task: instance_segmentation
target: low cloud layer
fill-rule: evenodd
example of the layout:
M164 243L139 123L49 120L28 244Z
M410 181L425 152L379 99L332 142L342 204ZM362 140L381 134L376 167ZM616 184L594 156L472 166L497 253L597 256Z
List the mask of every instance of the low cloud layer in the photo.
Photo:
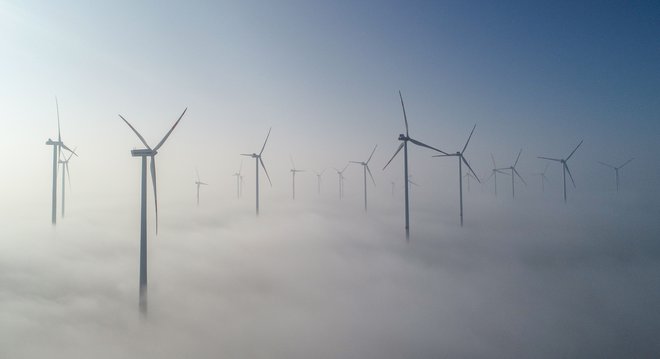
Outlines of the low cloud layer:
M306 203L285 201L266 204L261 217L255 218L248 204L178 211L162 208L160 235L149 238L149 318L140 318L137 307L138 253L138 214L112 209L114 224L104 220L108 214L92 211L73 213L55 228L29 218L6 224L0 255L0 356L4 358L277 358L536 357L650 357L659 352L660 292L656 279L660 270L657 213L606 201L600 206L581 207L568 205L514 202L501 199L467 207L466 228L459 228L453 207L440 214L429 206L413 207L411 241L404 240L399 203L376 204L366 216L359 207L330 200Z

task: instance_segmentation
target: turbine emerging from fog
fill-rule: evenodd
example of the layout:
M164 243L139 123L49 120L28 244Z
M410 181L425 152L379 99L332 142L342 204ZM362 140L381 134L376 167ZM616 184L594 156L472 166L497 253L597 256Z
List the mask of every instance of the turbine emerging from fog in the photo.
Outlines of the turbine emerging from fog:
M575 189L575 183L570 170L567 165L567 161L571 158L584 141L582 139L579 144L575 148L569 155L569 156L564 159L559 159L539 156L538 158L553 161L559 162L562 164L563 178L563 192L564 202L567 203L566 177L566 173L568 173Z
M494 158L493 154L491 152L491 158L493 166L490 176L486 179L486 183L487 182L492 178L494 179L494 192L496 198L497 196L497 173L501 174L508 175L507 173L497 168Z
M155 214L155 221L156 235L158 232L158 220L157 189L155 156L183 117L188 109L186 108L171 128L153 150L141 135L125 118L120 115L119 116L131 129L137 136L146 148L144 149L133 149L131 153L133 157L141 157L142 163L141 186L141 213L140 258L139 297L139 307L142 314L146 315L147 311L147 157L150 157L150 169L154 194Z
M197 180L195 181L197 192L197 197L196 195L197 201L197 206L199 206L199 205L200 199L199 201L200 195L200 187L203 185L209 185L206 183L201 181L198 170L196 169Z
M57 179L58 161L60 158L60 153L62 148L72 153L77 156L76 152L69 149L63 142L61 136L60 124L59 107L58 102L56 97L56 106L58 126L58 139L55 141L49 138L46 142L46 145L53 146L53 162L52 193L52 209L51 220L53 225L57 224L56 223L57 191Z
M317 176L317 189L319 196L321 192L321 184L322 176L326 170L327 169L324 169L320 172L315 171L315 175Z
M255 179L256 185L256 214L259 215L259 166L260 164L264 171L270 184L272 187L272 183L269 176L263 161L262 158L262 154L264 150L270 134L272 128L270 128L261 150L258 154L254 153L250 154L241 154L242 156L246 156L251 157L255 159L256 171Z
M621 165L617 167L600 161L597 162L612 169L615 171L616 189L618 193L619 189L619 170L625 166L633 160L633 158L630 158L630 159Z
M516 169L516 166L519 160L520 156L522 152L521 148L516 159L513 165L509 167L507 167L496 169L500 171L509 170L511 171L510 175L512 179L512 198L515 198L515 176L519 176L517 177L526 185L525 181Z
M60 158L59 162L62 166L62 197L61 214L63 218L65 215L65 174L69 181L69 186L71 186L70 173L68 164L74 153L70 152L68 157L62 155L65 159ZM74 151L78 148L74 148Z
M405 135L400 133L398 140L402 142L392 157L383 168L383 170L387 167L401 150L403 147L404 151L404 182L405 200L404 204L405 210L405 226L406 238L409 238L409 197L408 180L409 182L408 173L408 143L409 141L416 145L430 149L444 154L448 154L445 152L425 144L410 137L409 134L408 123L404 104L400 90L399 94L402 107L404 120L406 131Z
M350 163L353 163L362 165L363 169L364 181L364 207L365 213L367 210L367 173L368 173L375 187L375 181L371 172L368 165L377 147L377 144L372 151L369 157L365 162L355 161L350 161Z
M477 179L476 178L475 176L470 173L472 172L466 172L463 176L467 185L467 191L470 192L470 179L473 178Z
M463 227L463 183L462 164L464 163L468 168L470 172L466 173L472 173L476 180L480 182L476 174L471 167L465 158L464 153L467 147L477 125L475 124L462 150L452 154L436 155L432 157L445 157L454 156L458 158L458 168L459 190L460 214L460 223Z
M290 156L290 160L292 165L292 167L290 170L290 171L292 175L292 199L295 200L295 181L296 173L300 172L304 172L304 170L296 169L295 163L294 162L292 156Z
M347 165L341 170L336 169L338 168L334 168L338 175L339 193L339 199L342 199L343 197L343 185L345 178L343 174L349 164L345 164Z
M549 163L548 163L543 171L544 172L536 173L532 174L540 177L542 186L542 192L544 192L545 182L548 180L546 174L547 171L549 166Z
M242 160L239 167L239 171L233 174L232 176L236 177L236 190L237 198L238 200L241 196L241 192L242 181L243 177L241 173L242 169L242 162L243 164Z

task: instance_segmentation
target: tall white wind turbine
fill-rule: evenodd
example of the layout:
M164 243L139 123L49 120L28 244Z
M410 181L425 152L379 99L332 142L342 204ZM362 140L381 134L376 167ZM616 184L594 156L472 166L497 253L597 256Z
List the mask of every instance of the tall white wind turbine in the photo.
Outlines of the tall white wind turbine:
M566 173L568 173L574 187L576 187L575 183L569 168L568 167L567 162L574 154L584 141L582 139L580 142L569 155L569 156L564 159L551 158L539 156L538 158L562 163L563 179L563 193L564 201L566 204L567 200L566 179Z
M62 148L72 153L77 156L76 152L69 149L63 142L61 136L60 124L59 107L58 102L56 97L56 106L58 126L58 137L56 142L49 138L45 144L53 147L53 161L52 192L52 205L51 220L53 225L55 225L57 220L56 212L57 206L57 179L58 161L60 158L60 153Z
M319 172L315 171L315 175L317 176L317 189L319 196L321 192L321 183L322 177L326 169L323 169L323 170Z
M140 262L139 285L139 307L140 311L143 315L147 315L147 157L150 157L150 170L154 195L155 213L155 221L156 235L158 232L158 218L157 189L156 172L155 157L160 149L183 117L187 110L186 108L171 128L156 146L152 149L141 135L123 116L119 116L131 129L137 136L146 148L144 149L133 149L130 154L134 157L141 157L142 162L141 185L141 212L140 247Z
M262 154L264 150L270 134L272 128L269 128L268 133L261 150L258 154L254 153L250 154L241 154L242 156L246 156L251 157L255 159L256 173L255 177L256 187L256 214L259 215L259 164L262 167L271 186L273 186L263 161L262 158Z
M372 151L368 159L367 160L363 162L359 161L350 161L350 163L353 163L362 165L363 169L364 181L364 207L365 213L367 210L367 173L368 173L375 187L375 181L371 172L369 168L368 164L372 158L375 151L377 147L377 144Z
M196 172L197 180L195 181L197 192L197 197L196 195L197 202L197 206L199 206L200 199L200 187L203 185L209 185L206 183L201 181L198 170L196 168Z
M615 166L599 161L597 162L599 163L614 170L615 172L616 190L619 191L619 170L625 166L633 160L633 158L630 158L629 160L619 166Z
M339 194L339 199L342 199L343 197L343 186L345 178L343 174L349 164L345 164L347 165L341 170L334 168L337 174L338 174Z
M243 177L241 173L242 169L242 162L243 164L242 160L239 167L239 171L233 174L232 176L236 177L236 190L237 198L238 200L241 196L242 177Z
M522 176L520 175L516 169L516 166L518 162L522 152L521 148L514 163L513 166L496 169L500 171L511 170L510 175L512 179L512 198L515 198L515 176L519 176L518 177L526 186L526 183Z
M405 209L405 226L406 238L409 238L409 188L408 184L409 180L408 173L408 142L411 142L416 145L423 147L445 154L447 153L412 138L409 135L408 123L404 104L401 93L399 90L399 94L402 107L404 120L406 131L405 135L403 134L399 134L398 140L402 142L392 157L383 168L383 170L387 167L401 150L403 147L404 151L404 181L405 201L404 205Z
M293 160L292 156L290 156L290 160L292 165L292 167L290 170L290 171L292 175L292 199L295 200L295 181L296 173L301 172L305 172L305 170L303 170L297 169Z
M458 158L458 168L459 190L460 214L460 223L463 227L463 180L462 167L463 163L467 166L470 172L466 173L472 173L476 180L480 182L476 174L471 167L465 158L464 153L467 147L477 125L475 124L462 150L452 154L436 155L432 157L449 157L453 156Z
M544 192L545 182L548 180L546 174L547 171L549 166L549 163L548 163L543 171L544 172L535 173L532 175L539 176L541 181L542 187L542 192Z
M70 152L68 156L62 155L64 159L60 158L58 162L62 165L62 184L61 193L62 191L61 216L64 217L65 215L65 174L69 181L69 188L71 185L70 175L69 168L69 164L68 166L70 160L74 154L74 152ZM75 147L73 151L77 151Z

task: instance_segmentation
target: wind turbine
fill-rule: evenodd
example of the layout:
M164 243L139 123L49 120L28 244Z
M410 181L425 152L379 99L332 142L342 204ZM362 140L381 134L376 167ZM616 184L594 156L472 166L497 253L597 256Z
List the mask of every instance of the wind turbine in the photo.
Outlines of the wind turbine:
M509 170L511 171L510 175L512 179L512 198L515 198L515 176L518 176L522 182L526 185L525 181L516 169L516 166L519 160L520 156L522 152L522 148L520 150L516 159L516 160L512 166L496 169L500 171Z
M326 170L327 169L324 169L320 172L315 171L315 175L317 176L317 183L318 193L320 196L321 190L321 182L322 176Z
M237 199L240 198L241 194L242 175L241 174L242 168L242 164L243 162L241 161L239 169L240 170L232 175L232 176L236 177L236 189Z
M559 159L539 156L538 158L553 161L559 162L562 164L563 178L563 190L564 202L567 202L566 179L566 173L568 173L574 187L576 187L574 180L570 171L567 165L567 161L571 158L584 141L582 139L579 144L575 148L569 155L569 156L564 159Z
M58 139L55 141L49 138L45 144L53 147L53 166L52 189L52 212L51 219L54 226L56 223L57 192L57 179L58 161L60 158L61 147L77 156L76 152L69 149L63 142L61 137L60 124L59 107L58 103L57 98L55 98L56 102L57 117L58 125Z
M363 169L364 181L364 207L365 213L367 210L367 171L371 178L374 185L375 187L375 181L371 172L368 166L368 164L370 161L377 147L377 144L372 151L369 157L366 162L354 161L350 161L350 163L353 163L362 165Z
M617 167L600 161L598 161L599 163L612 169L615 171L616 187L617 193L619 190L619 170L625 166L633 160L633 158L630 159L621 165Z
M200 187L203 185L208 185L208 184L201 181L200 178L198 170L196 169L197 180L195 183L197 187L197 206L199 206L199 201Z
M68 165L69 161L74 154L74 152L70 152L69 156L67 158L66 155L64 160L60 158L58 162L62 165L62 208L61 206L62 217L66 216L65 215L65 175L65 173L67 178L68 176L69 182L69 186L71 186L69 167ZM76 148L74 148L75 152Z
M547 171L549 166L549 163L548 163L543 171L543 172L538 173L534 173L534 175L539 176L541 180L542 188L542 192L544 192L544 188L545 182L546 181L548 180L546 174Z
M423 143L410 137L409 134L408 123L406 115L404 103L402 97L400 90L399 94L402 107L404 120L406 131L405 135L403 134L399 134L398 140L402 142L392 157L383 168L383 170L387 167L401 150L403 147L404 151L404 178L405 186L404 184L405 194L405 226L406 238L409 238L409 197L408 180L409 182L408 173L408 143L409 141L418 146L425 147L443 154L447 154L447 153Z
M341 171L336 168L334 168L338 175L339 187L339 199L342 199L343 197L343 183L345 179L344 175L343 174L349 164L346 164L346 165Z
M295 200L295 177L296 173L300 172L304 172L304 170L302 170L296 169L295 163L294 162L292 156L290 156L290 160L292 165L292 167L290 170L290 171L292 175L292 199Z
M186 108L171 128L157 145L152 149L140 134L123 116L119 116L131 129L137 136L146 148L144 149L133 149L130 154L134 157L141 157L142 162L141 187L141 219L140 242L140 262L139 285L139 304L140 312L145 316L147 312L147 157L151 158L150 165L150 169L154 194L155 214L155 221L156 235L158 232L158 215L155 156L183 117L187 110Z
M241 154L242 156L246 156L251 157L255 159L256 171L255 181L256 183L256 214L259 215L259 167L260 163L264 171L270 184L272 187L272 183L269 176L263 161L262 158L262 154L264 150L272 128L270 128L261 150L258 154L254 153L250 154Z
M454 156L458 158L458 167L459 171L458 175L459 183L459 190L460 212L460 223L463 227L463 184L462 165L463 163L467 166L470 171L468 174L471 172L474 176L477 181L480 182L476 174L471 167L465 158L464 153L467 147L477 125L475 124L462 150L452 154L436 155L432 157L447 157Z
M508 175L507 173L497 168L494 158L493 154L491 152L491 158L493 165L490 176L486 179L486 183L487 182L492 178L494 179L494 193L497 198L497 175L498 173L506 175Z

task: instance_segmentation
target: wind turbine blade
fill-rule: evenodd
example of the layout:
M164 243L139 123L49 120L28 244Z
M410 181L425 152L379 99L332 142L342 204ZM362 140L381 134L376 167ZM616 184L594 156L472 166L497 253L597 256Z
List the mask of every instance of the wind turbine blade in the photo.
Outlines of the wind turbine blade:
M69 170L68 161L64 163L64 168L66 172L67 180L68 178L69 187L71 190L71 183L70 174Z
M513 171L524 184L527 185L526 182L514 167L513 170Z
M496 169L495 171L498 173L505 175L510 175L510 174L506 172L501 170L502 169Z
M266 168L264 163L261 157L259 157L259 160L262 167L264 171L271 186L272 186L272 183Z
M58 101L57 97L55 97L56 105L57 116L58 126L58 141L61 142L61 137L60 122L60 118Z
M196 171L197 181L200 182L200 178L199 173L197 168L195 168Z
M399 90L400 99L402 107L404 119L406 131L406 135L408 138L409 134L408 123L405 109L404 100L403 102L401 91Z
M67 162L71 159L73 155L78 155L74 152L78 149L77 148L76 146L73 151L70 151L70 153L68 157L66 159Z
M264 150L270 134L272 129L272 127L270 127L267 136L262 147L261 152L260 150L259 155L261 155L262 154Z
M75 153L75 149L73 150L72 150L69 148L63 143L61 143L61 147L65 149L77 157L78 157L77 153Z
M583 142L583 140L580 141L580 142L570 154L566 159L567 162L573 155L576 151L581 145Z
M185 108L183 112L177 120L172 127L158 144L154 149L156 151L162 146L173 131L185 114L187 110L187 108Z
M425 147L436 151L444 154L448 154L447 153L443 151L433 147L425 144L421 142L411 138L409 138L410 141L415 144L419 146Z
M145 140L142 136L122 115L119 115L119 116L133 131L138 137L148 150L152 148L147 144Z
M441 155L434 155L431 157L446 157L455 156L455 154L446 154Z
M408 182L413 185L417 186L421 186L420 185L416 183L409 179Z
M465 151L472 136L475 130L476 126L476 123L473 127L473 128L461 152L462 154Z
M355 161L349 161L349 163L363 164L361 163L363 162Z
M155 217L156 235L158 232L158 210L157 193L157 189L156 172L155 157L151 155L151 162L150 166L152 182L154 194L155 212Z
M473 170L465 158L461 155L461 159L463 162L468 168L476 180L480 183L482 183L481 182L474 171ZM469 173L470 172L466 173L469 174Z
M383 170L387 167L400 151L404 146L404 143L402 142L391 158L383 168Z
M514 166L514 169L517 164L521 155L522 151L522 149L520 149L520 150L517 157L515 163L514 161L513 168Z
M374 185L375 187L376 185L376 184L373 176L368 165L365 165L366 169L368 173L371 178Z
M599 163L610 168L615 169L617 168L613 166L603 162L599 161L596 161Z
M242 156L247 156L251 157L253 155L251 154L239 154Z
M496 166L493 154L491 152L490 156L491 154L491 158L493 165L493 169L494 169L498 166Z
M565 162L564 164L565 168L573 184L574 188L576 187L575 183L569 168Z
M562 162L560 161L562 160L558 159L545 157L539 156L536 158L542 159L554 161L558 162Z
M368 164L372 158L373 154L374 154L377 147L377 144L372 151L372 152L369 157L367 161L364 163Z
M632 161L634 158L632 158L630 159L623 164L619 166L619 169L622 168Z
M488 176L485 181L486 182L488 182L494 175L495 171L492 171L490 175L491 176Z
M349 165L351 163L347 163L345 167L343 168L341 172L343 173Z

